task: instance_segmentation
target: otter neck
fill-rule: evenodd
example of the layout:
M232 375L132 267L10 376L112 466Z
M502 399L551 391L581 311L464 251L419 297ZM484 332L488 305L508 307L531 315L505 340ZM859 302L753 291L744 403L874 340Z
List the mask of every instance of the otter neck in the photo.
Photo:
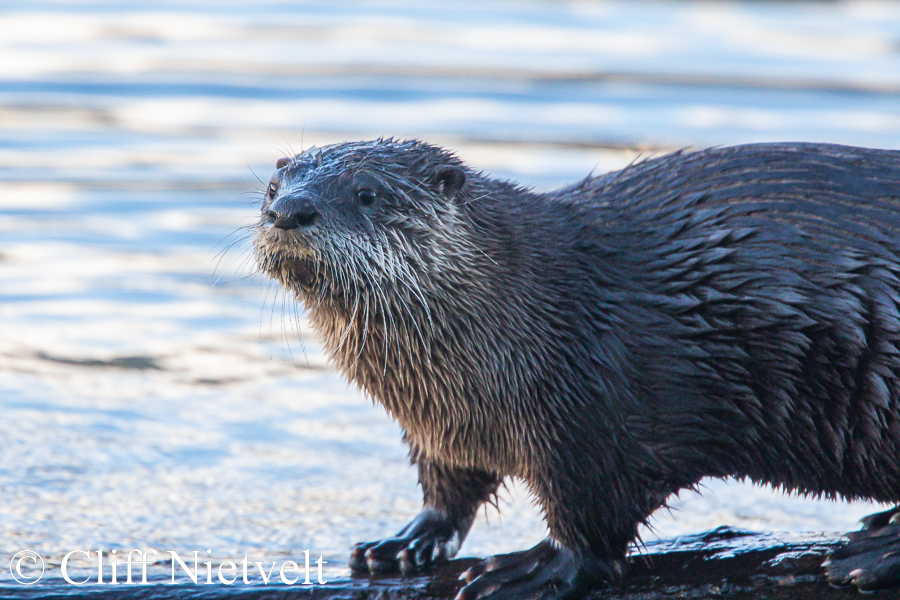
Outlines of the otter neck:
M515 336L527 336L540 315L528 305L528 296L509 297L509 290L522 283L510 280L511 274L502 272L475 237L465 243L454 241L453 254L445 253L436 275L414 293L401 284L384 293L377 293L372 286L366 286L367 296L327 300L309 305L311 322L336 366L346 377L383 405L405 430L409 442L424 455L471 467L500 466L508 472L515 470L514 451L519 440L498 440L498 431L507 432L516 430L512 423L503 426L515 413L511 405L530 378L540 377L541 361L534 357L525 357L535 368L514 381L500 380L528 349L540 347Z

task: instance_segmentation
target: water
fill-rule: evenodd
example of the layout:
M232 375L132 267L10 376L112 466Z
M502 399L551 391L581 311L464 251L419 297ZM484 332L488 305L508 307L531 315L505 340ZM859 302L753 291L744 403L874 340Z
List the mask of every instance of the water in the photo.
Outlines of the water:
M0 517L0 563L23 548L37 550L54 569L69 550L152 548L187 553L210 549L213 559L296 560L306 548L328 560L327 578L343 577L349 544L393 533L418 511L421 499L395 423L329 370L299 308L276 287L253 276L244 227L254 222L259 189L280 156L305 147L381 135L414 136L454 148L471 165L545 190L627 164L637 156L681 147L782 140L824 141L900 149L900 3L641 3L609 2L455 3L453 8L402 1L378 3L128 3L0 3ZM701 531L725 524L759 530L843 531L878 506L801 499L743 483L709 481L702 496L687 492L656 516L647 540ZM461 555L480 555L529 547L546 533L522 486L512 485L496 510L480 518Z

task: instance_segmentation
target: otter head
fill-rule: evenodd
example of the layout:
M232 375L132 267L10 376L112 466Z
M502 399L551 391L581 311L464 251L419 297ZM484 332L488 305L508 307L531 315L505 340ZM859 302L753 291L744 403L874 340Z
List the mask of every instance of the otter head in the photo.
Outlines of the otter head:
M439 284L435 280L457 257L466 226L460 209L468 191L466 170L456 157L438 148L416 141L379 140L312 148L291 158L281 158L266 190L255 240L255 250L260 269L290 290L310 309L313 324L325 334L325 344L334 353L347 335L360 332L360 342L364 345L367 332L381 325L383 338L390 337L410 321L421 330L423 320L430 319L429 305Z

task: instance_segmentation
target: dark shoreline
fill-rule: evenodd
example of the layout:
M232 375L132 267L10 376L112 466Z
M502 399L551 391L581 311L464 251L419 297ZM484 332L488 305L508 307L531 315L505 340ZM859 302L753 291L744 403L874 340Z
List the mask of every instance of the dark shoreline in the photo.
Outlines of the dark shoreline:
M840 537L823 534L763 534L721 527L707 533L648 543L643 551L631 557L631 571L623 584L590 592L585 599L628 600L652 600L674 598L715 598L789 600L812 598L827 600L859 599L878 600L896 597L896 589L862 595L853 588L834 588L826 582L821 563L828 551L840 543ZM451 599L459 588L458 575L479 559L463 558L444 564L423 575L404 578L394 576L346 578L315 586L205 585L168 585L157 573L149 585L90 586L78 587L54 579L34 586L13 586L6 582L0 583L0 599L65 599L69 598L154 600L171 598L249 600L270 600L295 598L355 600L382 599L436 600Z

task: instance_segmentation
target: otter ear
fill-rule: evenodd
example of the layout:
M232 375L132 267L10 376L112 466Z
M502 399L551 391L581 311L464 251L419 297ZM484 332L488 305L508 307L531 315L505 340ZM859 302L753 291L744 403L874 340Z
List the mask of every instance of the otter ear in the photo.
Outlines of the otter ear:
M279 159L278 159L276 163L276 169L280 169L289 164L293 161L290 157L283 157Z
M452 200L459 193L466 181L466 175L463 169L457 166L451 165L445 165L438 168L433 175L434 184L438 187L439 192L449 200Z

